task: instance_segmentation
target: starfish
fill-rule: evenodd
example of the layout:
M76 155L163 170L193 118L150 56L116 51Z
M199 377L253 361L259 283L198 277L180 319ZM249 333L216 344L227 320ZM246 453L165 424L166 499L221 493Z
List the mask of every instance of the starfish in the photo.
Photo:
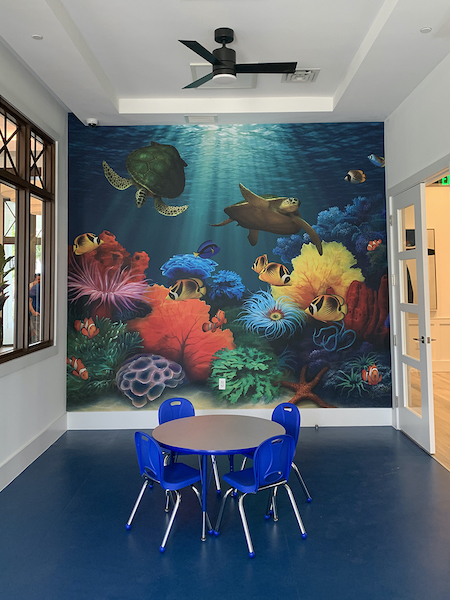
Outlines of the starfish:
M316 376L309 382L307 382L305 376L307 368L306 364L302 369L298 383L287 381L280 381L279 385L283 386L295 391L295 395L289 402L297 405L303 399L311 400L319 406L325 408L335 408L334 406L329 404L324 401L316 394L312 390L320 380L323 375L330 367L323 367Z

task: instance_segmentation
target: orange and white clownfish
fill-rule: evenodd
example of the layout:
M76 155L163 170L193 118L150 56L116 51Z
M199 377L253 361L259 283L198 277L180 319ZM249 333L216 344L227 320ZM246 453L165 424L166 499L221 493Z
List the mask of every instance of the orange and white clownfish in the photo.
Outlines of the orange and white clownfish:
M367 370L365 369L362 370L362 379L370 385L376 385L381 382L382 376L379 372L375 364L369 366Z
M77 320L73 323L76 330L81 332L85 337L92 338L97 335L100 331L93 321L92 317L88 318L90 319L86 318L83 321Z
M369 242L367 248L368 251L372 251L376 249L382 242L381 238L377 240L374 240Z
M223 310L219 309L216 314L211 320L211 322L207 322L202 325L202 329L204 332L211 331L213 334L217 330L222 328L223 325L227 323L227 319L225 317L225 313Z
M67 358L67 364L73 368L72 374L79 377L84 380L88 380L88 372L81 359L73 357L71 359Z

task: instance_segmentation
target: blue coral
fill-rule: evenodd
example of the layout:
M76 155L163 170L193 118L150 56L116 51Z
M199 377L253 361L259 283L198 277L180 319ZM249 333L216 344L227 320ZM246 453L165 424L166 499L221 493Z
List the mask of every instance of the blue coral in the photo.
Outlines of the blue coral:
M175 280L190 277L196 277L203 280L211 276L212 273L218 265L214 260L196 257L192 254L182 254L180 255L175 255L166 262L161 267L162 274L171 280Z
M265 291L260 291L253 295L243 303L244 311L236 321L243 324L246 329L252 332L264 335L267 339L271 340L286 336L291 337L299 326L302 329L306 321L305 313L296 304L286 297L282 296L276 300L272 297L270 293Z
M220 270L218 273L212 276L212 283L210 286L210 290L209 294L212 300L224 298L225 296L230 299L240 300L245 292L245 287L240 276L233 271L227 270Z

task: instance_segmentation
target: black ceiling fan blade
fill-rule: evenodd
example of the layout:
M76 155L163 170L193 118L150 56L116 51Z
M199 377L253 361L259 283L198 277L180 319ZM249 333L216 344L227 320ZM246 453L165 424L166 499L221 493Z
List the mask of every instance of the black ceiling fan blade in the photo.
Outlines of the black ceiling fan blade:
M190 84L184 87L183 89L194 88L196 88L211 80L213 78L213 74L211 71L211 73L204 76L203 77L196 80Z
M178 40L183 44L190 49L209 62L214 65L222 65L223 63L218 59L210 52L199 43L195 41L187 40Z
M297 66L297 62L287 62L283 63L252 63L236 64L235 67L236 73L294 73Z

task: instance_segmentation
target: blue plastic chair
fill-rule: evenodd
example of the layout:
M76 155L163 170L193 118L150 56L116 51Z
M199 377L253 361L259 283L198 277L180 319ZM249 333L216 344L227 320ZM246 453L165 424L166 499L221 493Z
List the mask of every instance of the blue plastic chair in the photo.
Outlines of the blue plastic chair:
M154 483L160 484L162 488L168 492L172 492L176 494L176 499L173 510L160 547L160 551L164 552L168 537L181 501L181 495L179 491L185 487L190 486L195 493L201 506L201 499L200 494L194 484L201 480L200 471L183 463L175 462L165 465L162 450L159 445L153 438L146 434L139 431L135 433L135 442L140 472L144 482L130 516L126 524L126 529L130 529L134 517L145 491L148 487L152 488ZM208 518L208 522L210 529L211 527Z
M294 440L297 446L299 436L301 419L300 412L297 407L293 404L286 402L276 406L272 414L272 420L282 425L285 429L287 434L291 436ZM312 502L312 498L296 464L293 461L292 468L295 473L304 492L308 502ZM253 458L253 453L247 451L244 455L244 459L241 468L243 469L245 466L247 458Z
M307 537L293 494L287 483L289 476L295 451L295 441L291 436L287 435L271 437L258 446L253 457L253 467L238 471L232 471L222 477L232 486L224 495L215 529L215 535L219 535L219 530L227 498L236 488L240 493L238 503L239 510L250 557L255 555L244 508L244 499L247 494L269 489L273 490L269 497L265 518L270 518L270 514L273 514L274 521L278 520L276 504L277 487L284 486L288 495L300 529L302 538Z
M195 416L195 410L193 405L188 399L180 397L181 398L171 398L164 401L160 406L158 412L158 419L160 424L173 420L181 418ZM211 459L217 493L221 493L220 479L215 456L211 454Z

